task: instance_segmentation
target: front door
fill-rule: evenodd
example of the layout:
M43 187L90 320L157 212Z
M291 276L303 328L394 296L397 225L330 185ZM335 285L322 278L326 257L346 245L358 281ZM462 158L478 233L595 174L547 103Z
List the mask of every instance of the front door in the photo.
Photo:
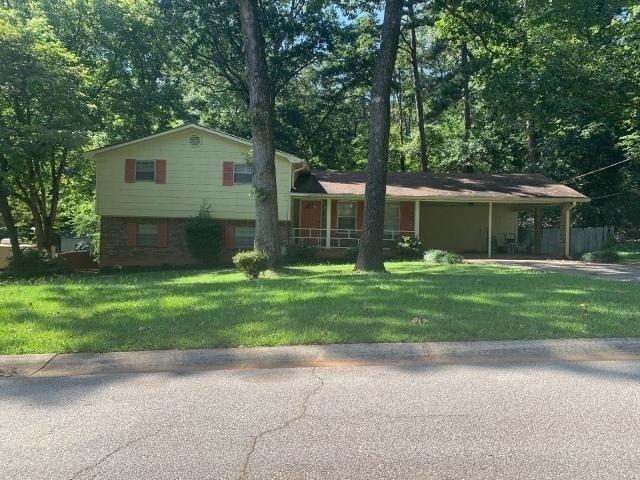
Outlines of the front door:
M300 227L299 235L302 239L303 243L312 246L320 246L320 240L322 237L322 209L323 202L320 200L300 200L300 219L299 223Z

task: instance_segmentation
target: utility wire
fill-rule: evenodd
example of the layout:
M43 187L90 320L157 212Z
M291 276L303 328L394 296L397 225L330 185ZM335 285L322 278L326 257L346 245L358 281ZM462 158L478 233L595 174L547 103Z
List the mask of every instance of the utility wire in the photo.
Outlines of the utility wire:
M625 192L620 192L612 194L602 196L593 198L591 200L593 201L601 199L606 198L612 197L629 193L631 193L627 191L623 191Z
M607 166L603 167L597 169L577 176L573 177L574 180L577 179L590 175L615 166L624 163L631 161L631 157L627 159L623 160Z

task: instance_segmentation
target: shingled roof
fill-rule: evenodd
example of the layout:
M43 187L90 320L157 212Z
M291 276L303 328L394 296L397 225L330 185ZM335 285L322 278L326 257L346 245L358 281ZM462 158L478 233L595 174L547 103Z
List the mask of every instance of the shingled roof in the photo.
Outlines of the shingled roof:
M411 197L447 199L523 200L530 199L559 199L580 202L589 201L587 197L568 187L539 174L437 174L426 172L393 172L388 174L387 187L387 197ZM314 171L309 174L301 174L297 179L292 193L346 196L363 196L365 191L365 172L346 171L342 172L322 171Z

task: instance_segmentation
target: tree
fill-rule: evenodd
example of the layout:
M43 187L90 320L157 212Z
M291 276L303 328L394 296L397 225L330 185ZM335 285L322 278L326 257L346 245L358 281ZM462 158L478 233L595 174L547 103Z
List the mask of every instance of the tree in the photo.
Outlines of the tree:
M20 257L21 254L19 238L13 213L9 200L9 195L6 176L8 173L8 163L4 154L0 153L0 214L2 215L2 219L11 243L12 250L12 254L14 258Z
M256 219L254 249L267 255L269 268L274 268L277 262L279 249L277 191L275 172L275 154L273 120L273 98L265 56L264 41L260 25L256 0L237 0L240 18L246 67L246 80L249 96L249 115L251 123L253 148L252 155L253 185L255 195Z
M393 72L398 49L402 9L402 0L386 0L380 47L377 53L373 73L371 95L368 159L366 175L364 221L359 250L355 269L361 271L384 271L383 245L385 200L386 190L390 119L390 94Z
M421 171L428 171L427 141L426 136L425 127L424 108L422 91L423 87L422 76L418 54L417 27L417 21L414 6L414 0L409 0L408 5L409 28L410 34L409 43L409 51L412 73L416 113L416 119L418 127L420 160Z
M28 15L7 8L0 15L0 62L3 66L0 76L0 148L3 153L2 182L2 193L5 198L7 193L27 206L32 216L38 247L50 252L54 241L54 225L57 217L61 180L78 149L86 142L88 104L84 95L86 72L75 55L68 51L55 35L40 11L35 7ZM10 224L11 219L3 202L4 221Z

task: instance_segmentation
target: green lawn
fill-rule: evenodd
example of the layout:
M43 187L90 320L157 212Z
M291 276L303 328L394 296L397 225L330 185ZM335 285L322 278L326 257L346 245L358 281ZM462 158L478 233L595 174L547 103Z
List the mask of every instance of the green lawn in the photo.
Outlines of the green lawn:
M479 265L434 266L418 262L388 263L390 274L353 274L351 265L337 265L290 268L270 278L250 281L230 269L215 272L191 271L84 276L36 283L7 283L0 285L0 353L97 351L356 342L381 342L622 336L640 336L640 284L622 283L591 278Z
M616 249L620 256L621 263L630 264L640 264L640 243L626 243L619 245Z

